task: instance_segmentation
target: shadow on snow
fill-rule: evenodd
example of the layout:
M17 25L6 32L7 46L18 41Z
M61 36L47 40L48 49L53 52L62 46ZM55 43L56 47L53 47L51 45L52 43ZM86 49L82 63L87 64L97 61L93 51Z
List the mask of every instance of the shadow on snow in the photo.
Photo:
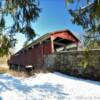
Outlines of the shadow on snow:
M88 80L80 78L79 78L72 76L66 75L58 72L54 72L55 75L68 79L78 81L91 84L95 85L100 86L100 82L91 80L86 79Z
M69 94L63 92L63 86L59 84L55 84L57 85L50 83L45 83L37 85L34 85L30 86L22 82L22 80L17 79L11 76L4 74L0 74L0 93L7 91L7 90L11 91L15 91L16 90L18 92L23 92L23 94L26 94L28 98L28 95L27 94L33 93L32 94L31 99L35 99L37 100L37 97L34 95L36 95L40 98L48 98L46 97L50 98L47 96L52 96L60 100L60 99L64 99L65 97L69 95ZM1 100L3 100L1 96L0 99Z
M33 88L34 89L38 91L39 92L39 96L42 98L46 98L45 97L47 98L47 96L51 96L55 97L57 100L61 100L66 98L69 94L65 93L64 94L63 87L63 86L59 84L54 85L50 83L43 83L45 84L38 85L34 85ZM50 97L48 97L48 98L49 98Z
M4 74L0 74L0 92L3 92L7 90L13 90L14 89L19 91L22 92L26 93L31 91L32 87L27 85L22 82L20 81L22 80L19 80L15 78L14 78L11 76Z

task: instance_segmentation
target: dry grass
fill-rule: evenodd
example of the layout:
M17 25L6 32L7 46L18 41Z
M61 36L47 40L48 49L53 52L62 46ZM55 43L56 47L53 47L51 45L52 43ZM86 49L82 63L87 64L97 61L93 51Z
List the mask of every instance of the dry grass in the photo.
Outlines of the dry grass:
M8 70L7 73L11 74L12 76L19 77L26 77L35 76L35 74L42 73L48 73L48 71L47 70L43 71L45 70L41 70L37 69L39 70L34 70L30 73L26 72L27 71L22 71L20 72L12 70Z
M42 69L36 69L34 70L30 73L29 73L25 71L17 72L19 71L9 70L9 68L5 67L0 67L0 74L6 73L7 71L7 73L13 75L11 76L20 77L28 77L33 76L38 73L47 73L52 71L50 70L48 70L44 68Z
M20 72L12 70L9 70L6 72L16 77L29 77L29 76L26 72L22 71Z
M8 71L8 68L2 67L0 67L0 74L5 73Z

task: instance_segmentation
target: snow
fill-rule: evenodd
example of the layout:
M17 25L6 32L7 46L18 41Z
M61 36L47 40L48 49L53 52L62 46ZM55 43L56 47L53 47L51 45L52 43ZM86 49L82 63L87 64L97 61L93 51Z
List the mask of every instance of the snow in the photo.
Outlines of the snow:
M0 100L100 100L100 82L93 81L80 79L69 76L56 72L54 73L44 73L37 74L34 76L27 78L20 78L12 76L8 74L0 74Z

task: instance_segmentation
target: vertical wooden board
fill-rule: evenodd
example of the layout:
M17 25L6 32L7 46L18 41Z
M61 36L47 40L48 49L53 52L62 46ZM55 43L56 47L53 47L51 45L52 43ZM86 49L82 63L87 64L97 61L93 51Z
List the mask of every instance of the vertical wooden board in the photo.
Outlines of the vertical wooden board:
M51 42L50 43L44 44L43 47L43 55L47 55L51 53L52 53Z

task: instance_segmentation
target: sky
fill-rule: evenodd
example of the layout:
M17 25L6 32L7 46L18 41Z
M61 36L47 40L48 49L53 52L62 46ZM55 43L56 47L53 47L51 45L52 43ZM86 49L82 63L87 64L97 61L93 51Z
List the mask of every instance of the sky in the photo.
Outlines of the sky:
M35 30L36 34L38 34L37 38L49 32L51 32L55 31L68 29L72 31L74 34L75 35L79 38L81 37L82 33L84 33L83 29L81 27L71 23L71 17L68 12L68 8L75 8L76 6L76 4L72 5L70 5L66 6L65 0L39 0L41 11L40 16L35 23L32 24L33 29ZM17 37L18 41L14 50L14 52L16 52L22 48L23 44L24 43L26 39L24 38L26 37L21 34L17 34Z

